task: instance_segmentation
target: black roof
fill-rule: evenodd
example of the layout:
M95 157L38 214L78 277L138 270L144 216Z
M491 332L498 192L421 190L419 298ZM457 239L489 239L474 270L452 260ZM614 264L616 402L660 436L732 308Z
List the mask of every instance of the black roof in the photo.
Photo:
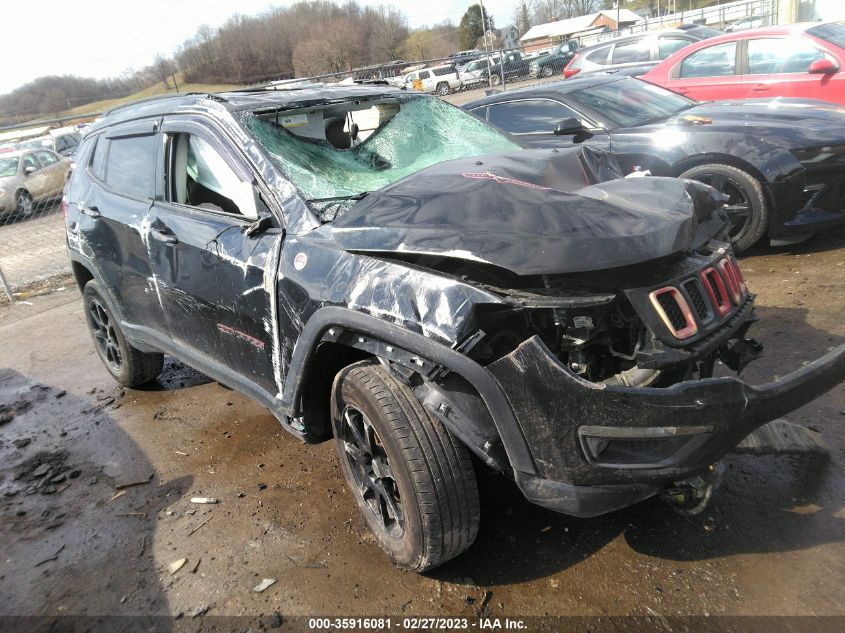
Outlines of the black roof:
M465 110L518 97L566 94L583 89L618 81L633 80L629 77L612 74L597 74L581 78L574 78L539 84L523 88L496 93L468 103L461 106Z
M397 88L375 84L332 86L318 84L289 89L267 87L217 93L181 93L157 96L117 106L107 111L101 120L91 127L89 131L98 130L114 124L149 117L160 116L186 110L209 110L210 102L215 102L231 111L250 110L272 110L289 107L305 107L334 102L384 96L398 96L406 93Z

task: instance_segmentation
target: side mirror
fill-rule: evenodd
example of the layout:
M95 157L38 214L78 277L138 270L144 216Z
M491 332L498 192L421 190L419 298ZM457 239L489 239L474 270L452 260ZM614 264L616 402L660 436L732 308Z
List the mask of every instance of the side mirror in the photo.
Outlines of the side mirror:
M824 58L812 62L807 71L811 74L821 74L826 75L833 74L839 71L838 66L828 59Z
M558 122L554 129L554 135L565 136L571 135L592 137L592 135L579 120L573 117L569 117Z
M24 172L25 175L31 175L32 173L36 171L36 167L31 165L25 167Z

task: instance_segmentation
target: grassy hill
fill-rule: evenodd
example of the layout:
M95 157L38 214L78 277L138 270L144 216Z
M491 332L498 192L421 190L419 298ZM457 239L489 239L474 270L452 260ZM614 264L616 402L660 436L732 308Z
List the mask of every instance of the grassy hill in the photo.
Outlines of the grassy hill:
M145 89L121 98L107 99L81 105L64 112L59 116L74 115L81 115L101 112L109 108L125 103L148 97L166 93L176 93L170 80L167 89L161 81ZM176 76L179 92L218 92L236 89L241 86L233 84L202 84L184 83L182 73L178 72Z

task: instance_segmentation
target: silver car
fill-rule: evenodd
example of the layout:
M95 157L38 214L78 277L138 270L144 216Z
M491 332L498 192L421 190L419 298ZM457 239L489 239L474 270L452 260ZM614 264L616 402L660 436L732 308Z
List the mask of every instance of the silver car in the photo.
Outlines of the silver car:
M0 214L10 214L16 212L24 216L30 216L36 208L37 203L52 199L61 195L72 168L72 160L47 149L35 149L28 151L19 151L0 154Z

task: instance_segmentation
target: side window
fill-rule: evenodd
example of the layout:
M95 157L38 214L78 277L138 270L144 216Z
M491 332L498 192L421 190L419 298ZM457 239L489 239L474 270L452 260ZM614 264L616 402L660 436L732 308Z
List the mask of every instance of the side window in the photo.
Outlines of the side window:
M561 120L571 117L580 118L575 111L556 101L535 99L489 105L489 122L507 131L515 134L536 132L543 133L552 133L556 124Z
M428 71L421 71L419 74L419 78L422 79L428 79L430 76L430 72Z
M600 48L588 54L585 59L593 63L604 65L606 65L609 52L611 47L610 46Z
M762 38L748 40L747 48L748 54L748 74L765 74L806 73L813 62L825 58L825 54L807 41L797 38L788 39Z
M680 37L660 37L658 41L658 59L663 60L675 52L691 43L691 41Z
M105 175L105 182L116 191L129 196L141 198L153 198L155 191L154 185L157 142L157 135L149 134L145 135L113 138L109 142Z
M681 64L680 77L685 78L693 78L736 75L736 42L728 42L699 50L685 58Z
M650 61L651 55L651 45L652 41L649 37L640 39L622 44L616 44L612 53L612 64L618 64Z
M57 162L58 158L51 152L42 150L34 152L36 157L42 166L47 166Z
M105 158L107 151L108 141L103 137L97 137L92 140L95 144L89 164L91 173L97 178L104 181L105 171Z
M56 151L60 152L69 149L69 146L67 141L68 137L64 136L58 136L55 140Z
M240 178L213 146L198 136L184 133L173 135L171 143L172 178L168 188L170 201L199 208L253 217L255 210L241 209L235 200L240 200L244 194L245 185Z
M37 170L41 168L41 166L36 159L32 153L26 154L23 158L23 167L24 171L30 168Z

